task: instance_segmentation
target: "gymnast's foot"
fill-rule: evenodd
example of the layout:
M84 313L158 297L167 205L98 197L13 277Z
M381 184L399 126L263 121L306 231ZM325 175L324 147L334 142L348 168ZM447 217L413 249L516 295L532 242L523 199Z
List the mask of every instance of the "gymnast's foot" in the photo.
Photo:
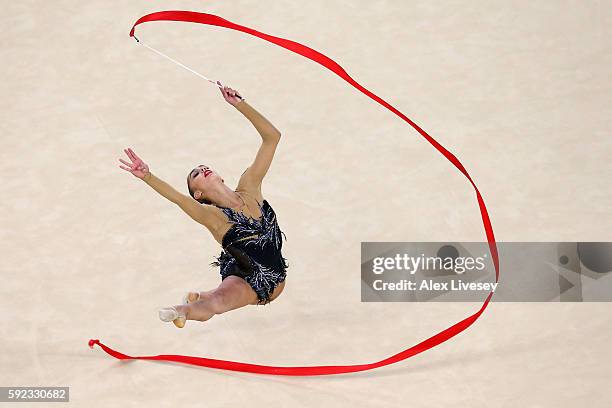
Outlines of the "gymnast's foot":
M178 311L177 308L173 306L174 307L169 307L163 308L159 310L159 319L165 322L169 322L172 321L176 327L180 328L184 327L187 319L185 314Z
M194 302L200 299L200 293L198 292L189 292L184 296L183 300L183 304L193 303Z

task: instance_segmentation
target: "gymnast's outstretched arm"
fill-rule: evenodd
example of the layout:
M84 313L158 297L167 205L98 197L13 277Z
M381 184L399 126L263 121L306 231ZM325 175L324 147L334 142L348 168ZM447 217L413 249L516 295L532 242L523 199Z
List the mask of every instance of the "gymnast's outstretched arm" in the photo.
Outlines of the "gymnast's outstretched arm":
M161 195L178 206L193 219L199 223L205 226L211 231L215 228L214 223L216 219L214 211L210 206L204 206L191 197L181 193L167 183L150 172L148 165L141 160L130 148L124 150L127 156L131 159L132 163L119 159L125 165L120 167L142 180Z
M281 137L280 131L267 119L244 100L237 91L227 87L222 87L221 91L226 101L232 105L250 121L259 133L262 139L262 143L253 162L242 175L237 188L251 188L260 189L262 181L266 174L270 166Z

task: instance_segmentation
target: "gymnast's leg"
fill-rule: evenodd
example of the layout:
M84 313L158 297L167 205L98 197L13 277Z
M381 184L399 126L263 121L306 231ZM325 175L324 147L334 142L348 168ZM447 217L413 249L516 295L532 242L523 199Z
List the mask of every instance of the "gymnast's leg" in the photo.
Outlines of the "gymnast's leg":
M257 300L257 295L250 285L242 278L235 276L227 276L216 290L205 292L200 292L199 297L194 293L190 293L188 298L190 303L184 305L174 306L180 314L184 314L187 320L207 321L215 315L220 314L248 305L255 303ZM191 299L198 299L192 302Z

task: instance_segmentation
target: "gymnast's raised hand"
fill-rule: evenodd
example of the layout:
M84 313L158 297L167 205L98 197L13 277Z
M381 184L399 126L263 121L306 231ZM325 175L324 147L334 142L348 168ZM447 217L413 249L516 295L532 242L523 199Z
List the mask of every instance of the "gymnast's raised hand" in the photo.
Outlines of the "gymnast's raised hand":
M224 85L222 85L220 81L217 81L217 83L223 96L225 100L233 106L236 106L239 102L244 101L244 98L235 90Z
M127 166L119 166L124 170L128 171L138 178L143 179L150 174L148 165L141 160L132 150L131 148L124 149L124 151L132 163L129 163L122 159L118 159Z
M191 291L186 294L182 304L163 308L159 312L159 318L166 322L172 321L177 327L183 328L187 320L206 321L216 315L248 305L264 305L279 297L285 285L287 263L281 252L282 240L276 214L262 194L262 182L269 169L281 136L280 132L262 115L249 105L239 92L216 81L223 98L251 122L261 137L261 144L250 166L243 170L236 189L228 187L219 173L209 166L201 164L189 171L187 177L188 195L181 193L151 172L148 165L130 148L123 149L129 161L120 158L121 168L144 182L165 198L174 204L195 221L207 228L213 237L224 249L213 265L218 265L222 283L211 291ZM171 284L174 271L170 271L166 279ZM203 269L204 262L195 262L195 268Z

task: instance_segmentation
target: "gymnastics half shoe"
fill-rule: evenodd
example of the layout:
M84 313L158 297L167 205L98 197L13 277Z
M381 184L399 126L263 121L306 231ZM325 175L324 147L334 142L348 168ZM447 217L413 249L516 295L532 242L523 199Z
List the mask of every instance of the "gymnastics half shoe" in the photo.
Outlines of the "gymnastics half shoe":
M167 307L159 310L159 319L165 322L169 322L172 321L176 327L181 328L185 327L186 319L186 315L179 313L175 307Z
M189 292L184 295L183 300L182 299L183 304L187 304L191 302L194 302L200 299L200 295L199 292L193 291L195 292ZM189 295L195 294L195 296L191 296Z

